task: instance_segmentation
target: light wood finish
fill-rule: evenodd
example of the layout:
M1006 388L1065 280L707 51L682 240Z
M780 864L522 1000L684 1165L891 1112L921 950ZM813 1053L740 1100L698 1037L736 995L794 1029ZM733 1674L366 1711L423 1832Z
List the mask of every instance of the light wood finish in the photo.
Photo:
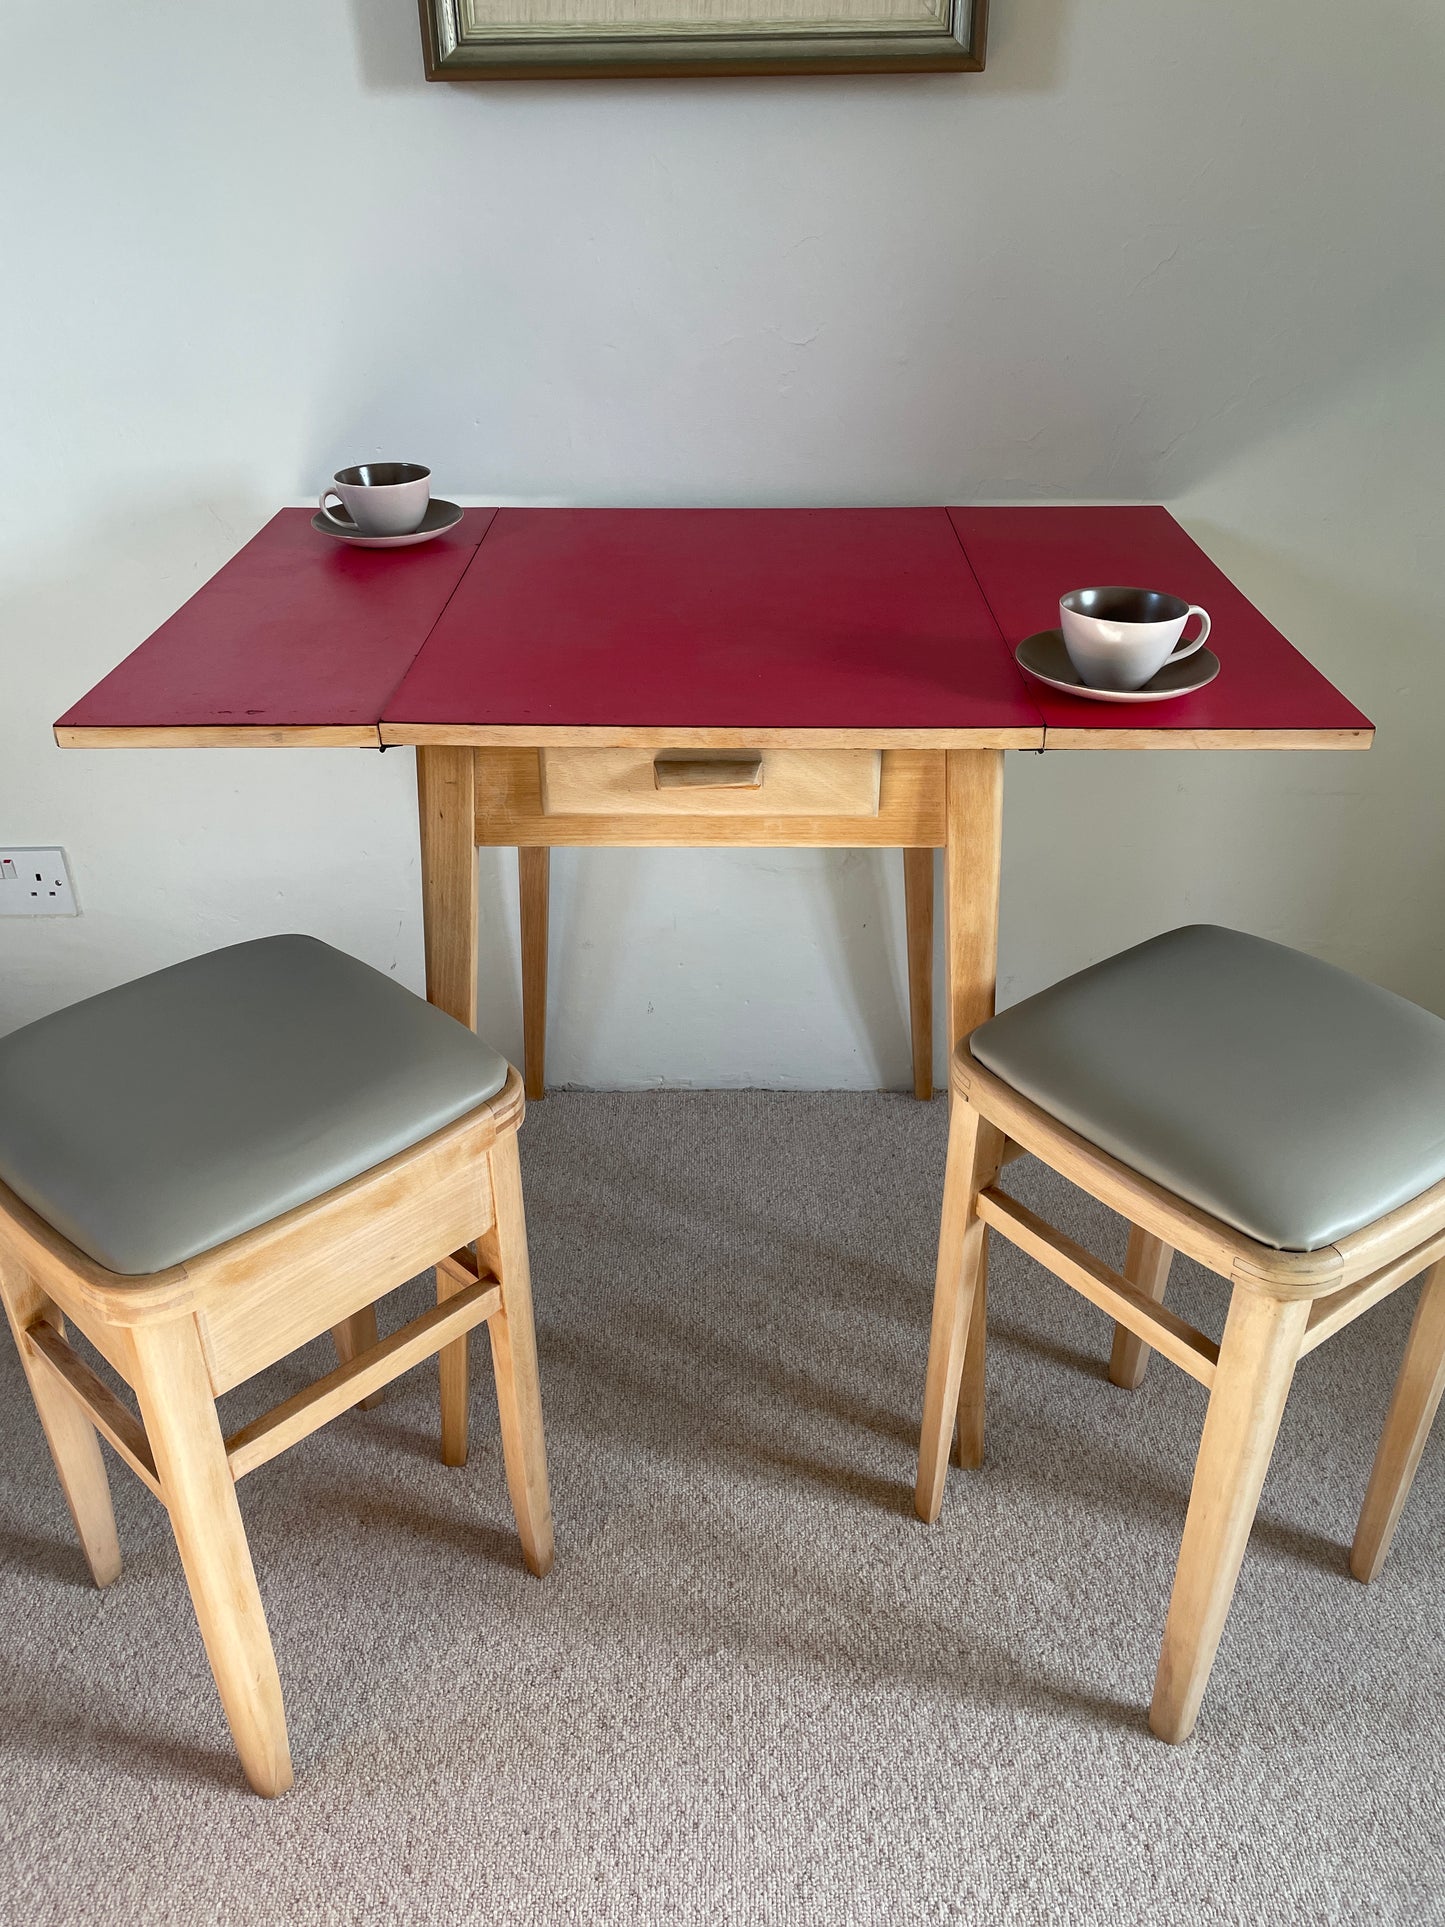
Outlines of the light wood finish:
M918 1516L932 1524L941 1509L950 1440L954 1431L975 1295L986 1273L987 1227L977 1209L978 1196L998 1175L1003 1147L1002 1135L972 1107L955 1099L951 1101L951 1120L915 1501Z
M1117 1324L1111 1377L1136 1385L1151 1348L1209 1387L1210 1396L1150 1715L1153 1732L1174 1743L1189 1737L1207 1685L1297 1361L1431 1265L1356 1536L1351 1569L1364 1579L1378 1572L1445 1385L1445 1182L1319 1252L1285 1252L1264 1246L1119 1163L1025 1099L975 1060L965 1045L955 1055L951 1071L951 1127L915 1506L923 1519L937 1518L945 1473L942 1445L957 1384L959 1444L977 1464L982 1442L982 1388L967 1420L964 1411L986 1300L986 1230L997 1230L1104 1311ZM1131 1235L1123 1273L1119 1273L996 1187L997 1172L1015 1150L1024 1150L1128 1219ZM1218 1346L1162 1303L1170 1260L1177 1248L1233 1286L1223 1340ZM959 1334L966 1319L971 1327L959 1359Z
M331 1332L339 1362L343 1365L374 1346L379 1342L375 1307L369 1305L340 1322ZM383 1393L379 1390L358 1401L358 1410L371 1410L381 1402Z
M476 1026L478 881L473 835L476 811L474 757L467 749L445 746L417 750L418 803L427 999L474 1030Z
M550 1571L554 1555L553 1530L540 1399L529 1264L519 1160L515 1135L499 1138L489 1158L495 1209L491 1258L501 1285L501 1308L487 1323L492 1349L506 1474L526 1565L538 1577Z
M660 752L652 761L655 789L686 788L743 788L755 790L762 786L764 761L762 752ZM543 776L545 793L547 785L547 767L551 758L544 752ZM876 809L876 782L872 803ZM555 751L552 756L570 754Z
M466 1463L469 1450L470 1338L469 1333L438 1351L442 1462L458 1468ZM472 1247L464 1247L438 1260L435 1268L437 1297L439 1306L460 1292L471 1290L481 1280L490 1282L491 1273L480 1264ZM496 1263L494 1229L477 1242L487 1244L493 1273Z
M975 1470L983 1464L985 1444L988 1278L985 1252L973 1294L953 1443L952 1460L960 1469Z
M623 747L603 749L544 749L539 752L541 807L545 815L726 817L872 817L879 813L881 753L878 749L765 750L738 755L732 752L653 752Z
M203 1341L216 1390L228 1390L307 1341L328 1306L360 1310L470 1237L493 1215L486 1158L499 1126L498 1103L497 1099L324 1197L187 1264L191 1280L201 1282L198 1306ZM522 1093L510 1079L516 1100L506 1099L506 1111L520 1122ZM338 1321L327 1316L323 1330Z
M521 968L524 1041L524 1072L527 1099L539 1100L545 1095L545 1048L547 1011L550 865L550 849L530 847L518 849Z
M470 1345L468 1330L437 1351L439 1377L441 1456L446 1465L459 1468L466 1464L469 1450ZM481 1285L469 1278L452 1256L438 1260L435 1273L435 1285L439 1311L463 1293L482 1291Z
M1163 1303L1173 1256L1172 1248L1137 1226L1130 1226L1123 1277L1154 1302ZM1139 1333L1120 1323L1115 1330L1109 1367L1110 1382L1124 1389L1137 1389L1142 1382L1147 1368L1149 1349Z
M257 1792L270 1797L289 1789L293 1778L279 1677L198 1334L192 1317L138 1327L132 1334L134 1387L212 1671L248 1781Z
M541 770L558 768L558 753L533 747L476 751L476 840L479 846L688 847L814 847L939 846L945 841L945 759L936 751L886 750L879 759L876 810L849 814L778 802L766 776L761 790L657 791L653 782L654 757L629 749L572 753L625 761L633 791L627 806L602 807L602 786L590 793L588 809L562 809L544 804ZM809 767L821 759L829 769L837 751L817 750L789 758L796 786L806 780ZM879 751L846 751L871 766ZM832 792L821 782L812 785L822 804Z
M449 1282L449 1295L475 1283L495 1276L495 1270L480 1264L474 1248L467 1246L437 1260L436 1270L440 1278L443 1273ZM486 1245L489 1253L495 1253L495 1236L493 1231L477 1241Z
M925 1101L933 1096L933 940L934 918L934 852L927 847L903 851L912 1063L915 1097Z
M655 750L692 749L825 749L844 748L923 751L1043 749L1045 732L1042 723L973 728L896 727L796 727L790 726L634 724L580 725L417 723L383 720L378 728L383 746L470 746L477 749L600 748L622 746Z
M1342 1240L1333 1248L1338 1257L1341 1276L1333 1282L1343 1285L1402 1265L1415 1267L1399 1273L1402 1281L1416 1274L1445 1249L1445 1180L1381 1219Z
M947 832L944 857L947 1036L951 1055L969 1031L993 1015L996 985L1004 758L995 750L949 751L946 762ZM982 1464L984 1447L987 1279L985 1266L975 1290L958 1406L954 1456L961 1468L975 1468Z
M518 1129L525 1109L520 1079L513 1071L496 1097L394 1158L286 1215L161 1273L136 1278L112 1274L70 1244L0 1184L0 1245L67 1314L77 1317L87 1337L125 1377L130 1355L114 1337L142 1323L165 1321L183 1311L200 1314L213 1385L219 1394L381 1296L398 1280L428 1268L439 1254L474 1239L476 1224L490 1225L493 1213L486 1155L498 1134ZM279 1323L286 1342L230 1333L232 1319ZM444 1219L462 1218L465 1227L450 1239Z
M83 1415L157 1498L164 1498L147 1435L140 1421L70 1346L59 1327L42 1318L26 1328L20 1347L22 1359L35 1361L44 1371L54 1375L70 1409Z
M1328 1295L1311 1300L1309 1321L1302 1347L1302 1355L1308 1354L1369 1309L1415 1278L1445 1252L1445 1231L1354 1283Z
M615 746L598 749L479 748L472 763L476 845L518 848L526 1093L534 1102L545 1094L549 864L551 847L828 847L895 846L904 849L909 942L910 1019L915 1091L924 1098L932 1094L932 851L947 835L947 758L936 751L819 748L762 752L763 786L758 790L685 786L657 791L657 771L670 764L693 772L720 768L731 784L739 758L715 751L694 755ZM1002 756L991 750L966 767L959 792L964 813L981 807L958 878L965 926L973 920L972 893L981 889L984 903L966 963L976 980L963 1005L969 1011L992 998L992 953L985 969L981 950L996 934L998 830ZM436 981L454 999L459 979L476 987L475 905L448 908L443 891L424 893L430 997L433 956L464 958ZM419 773L427 760L450 751L418 750ZM461 863L450 841L449 873ZM429 790L420 789L425 819Z
M1377 1575L1385 1561L1445 1387L1445 1259L1434 1264L1420 1292L1399 1375L1375 1458L1350 1555L1350 1569L1356 1578L1367 1583Z
M235 1496L236 1481L434 1353L444 1358L444 1442L465 1457L466 1334L484 1320L492 1327L507 1474L526 1561L539 1574L552 1563L552 1539L517 1145L525 1101L513 1071L494 1099L368 1173L272 1222L157 1275L127 1278L111 1274L73 1246L0 1185L0 1292L86 1555L99 1584L116 1576L119 1558L97 1430L169 1509L206 1647L247 1778L262 1793L282 1792L292 1779L278 1677ZM336 1369L223 1441L215 1407L219 1394L329 1330L344 1360ZM440 1304L384 1340L377 1340L373 1302L431 1265L437 1265ZM133 1388L141 1409L137 1418L66 1342L69 1318Z
M996 751L951 751L947 758L947 831L945 849L945 922L948 983L949 1047L951 1054L971 1030L993 1015L996 984L1004 758Z
M79 726L58 726L52 731L58 747L100 749L123 748L359 748L377 750L383 746L379 725L371 724L267 727L217 725L195 726L180 725L107 727Z
M465 1333L498 1311L501 1291L495 1286L473 1282L385 1339L257 1418L225 1440L233 1478L239 1480L356 1404L358 1392L369 1386L383 1385L435 1354L440 1357L458 1343L465 1344ZM443 1458L447 1464L465 1464L465 1448L460 1460Z
M991 1188L979 1193L975 1207L985 1222L1088 1299L1206 1386L1213 1384L1219 1348L1205 1336L1068 1237L1008 1196Z
M1088 729L1035 726L968 729L890 728L886 730L730 727L413 724L385 721L379 724L260 727L220 725L186 726L55 727L52 737L60 748L384 748L404 746L532 747L747 748L835 748L923 750L986 749L1031 751L1206 750L1334 751L1370 749L1374 730L1242 730Z
M1042 747L1049 751L1132 750L1268 750L1307 751L1369 750L1373 741L1374 729L1349 728L1313 730L1263 729L1239 730L1193 730L1137 728L1072 728L1048 727Z
M1299 1300L1282 1300L1241 1285L1233 1292L1198 1456L1149 1717L1151 1730L1173 1744L1186 1739L1193 1729L1232 1597L1294 1371L1309 1309Z
M33 1278L9 1256L0 1239L0 1293L66 1503L95 1585L105 1588L120 1574L121 1559L106 1471L95 1426L61 1385L53 1382L43 1352L25 1341L28 1333L46 1321L57 1334L63 1333L62 1315Z

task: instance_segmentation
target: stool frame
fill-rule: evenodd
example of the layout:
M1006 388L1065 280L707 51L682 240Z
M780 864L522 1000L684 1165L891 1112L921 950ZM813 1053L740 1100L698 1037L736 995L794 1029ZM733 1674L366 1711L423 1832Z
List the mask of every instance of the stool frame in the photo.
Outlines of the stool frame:
M0 1292L67 1502L96 1585L115 1580L122 1565L99 1438L103 1437L168 1509L209 1661L248 1781L262 1795L283 1793L293 1780L279 1675L234 1488L243 1476L352 1406L371 1404L383 1385L435 1353L440 1361L442 1458L451 1466L465 1464L468 1440L468 1334L484 1322L491 1338L507 1480L526 1566L539 1577L552 1565L553 1544L517 1140L524 1109L521 1081L514 1069L495 1098L359 1177L239 1237L167 1270L141 1277L117 1276L92 1261L0 1184ZM215 1399L329 1329L341 1360L338 1368L225 1439ZM434 1265L438 1305L381 1342L377 1336L374 1301ZM136 1394L139 1418L66 1340L69 1318Z
M951 1435L957 1464L976 1468L983 1458L987 1240L992 1228L1045 1266L1117 1321L1109 1377L1127 1390L1141 1383L1150 1350L1158 1350L1211 1391L1148 1719L1156 1735L1175 1744L1191 1735L1207 1685L1297 1361L1399 1288L1428 1270L1349 1557L1354 1577L1367 1582L1381 1569L1445 1384L1445 1181L1337 1243L1309 1252L1281 1251L1259 1243L1122 1164L1050 1116L972 1058L966 1039L952 1062L948 1154L915 1505L922 1520L934 1523L941 1508ZM1118 1272L997 1188L1003 1163L1027 1152L1129 1220L1130 1235L1123 1272ZM1215 1342L1174 1314L1163 1302L1172 1255L1177 1249L1222 1277L1233 1287L1222 1341Z

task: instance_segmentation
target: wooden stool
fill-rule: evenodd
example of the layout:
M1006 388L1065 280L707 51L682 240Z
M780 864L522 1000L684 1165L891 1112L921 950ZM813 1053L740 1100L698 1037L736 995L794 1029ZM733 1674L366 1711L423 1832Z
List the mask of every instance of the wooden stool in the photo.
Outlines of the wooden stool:
M982 1461L987 1232L996 1230L1118 1321L1109 1376L1120 1387L1137 1387L1152 1347L1211 1391L1149 1716L1154 1733L1176 1743L1194 1729L1297 1361L1429 1266L1350 1556L1356 1578L1373 1579L1384 1560L1445 1382L1445 1022L1382 990L1278 945L1213 927L1176 930L1069 979L973 1031L953 1061L949 1147L916 1497L918 1515L931 1524L940 1510L951 1433L961 1466ZM997 1188L1002 1163L1027 1151L1131 1222L1124 1272L1115 1271ZM1230 1308L1218 1346L1162 1303L1173 1250L1181 1251L1231 1282Z
M370 968L310 939L284 936L213 953L86 1001L0 1041L0 1292L84 1552L97 1585L110 1584L121 1565L98 1432L167 1507L216 1682L248 1780L263 1795L284 1792L293 1779L278 1673L236 1496L237 1480L426 1358L440 1354L442 1458L460 1466L467 1451L468 1332L486 1321L492 1346L508 1485L528 1569L544 1575L554 1558L516 1135L525 1106L518 1074L463 1027ZM223 1439L215 1399L329 1328L343 1363L307 1389ZM438 1306L379 1343L373 1306L378 1297L435 1264ZM68 1317L136 1393L139 1419L66 1341Z

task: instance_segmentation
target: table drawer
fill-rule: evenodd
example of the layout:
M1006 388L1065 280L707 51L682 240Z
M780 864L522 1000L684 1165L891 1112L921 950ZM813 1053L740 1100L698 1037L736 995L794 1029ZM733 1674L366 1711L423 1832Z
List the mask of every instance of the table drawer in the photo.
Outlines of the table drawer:
M676 750L564 748L540 751L542 808L544 815L683 817L876 817L879 810L881 751L867 749Z

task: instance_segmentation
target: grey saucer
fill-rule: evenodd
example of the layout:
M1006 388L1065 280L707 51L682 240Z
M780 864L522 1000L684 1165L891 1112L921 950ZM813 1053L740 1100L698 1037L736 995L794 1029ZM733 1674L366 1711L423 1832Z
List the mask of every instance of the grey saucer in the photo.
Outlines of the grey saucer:
M1165 701L1191 694L1213 681L1220 671L1219 659L1206 646L1175 662L1167 663L1146 685L1135 691L1111 691L1088 686L1083 682L1067 654L1061 629L1053 629L1035 633L1020 643L1015 650L1016 661L1027 674L1049 686L1080 698L1115 703L1140 703Z
M418 528L404 534L381 536L364 534L352 523L343 510L336 511L336 518L318 511L312 518L312 526L319 532L357 547L376 548L396 548L424 543L456 526L463 518L464 510L456 504L440 498L431 498L426 514Z

